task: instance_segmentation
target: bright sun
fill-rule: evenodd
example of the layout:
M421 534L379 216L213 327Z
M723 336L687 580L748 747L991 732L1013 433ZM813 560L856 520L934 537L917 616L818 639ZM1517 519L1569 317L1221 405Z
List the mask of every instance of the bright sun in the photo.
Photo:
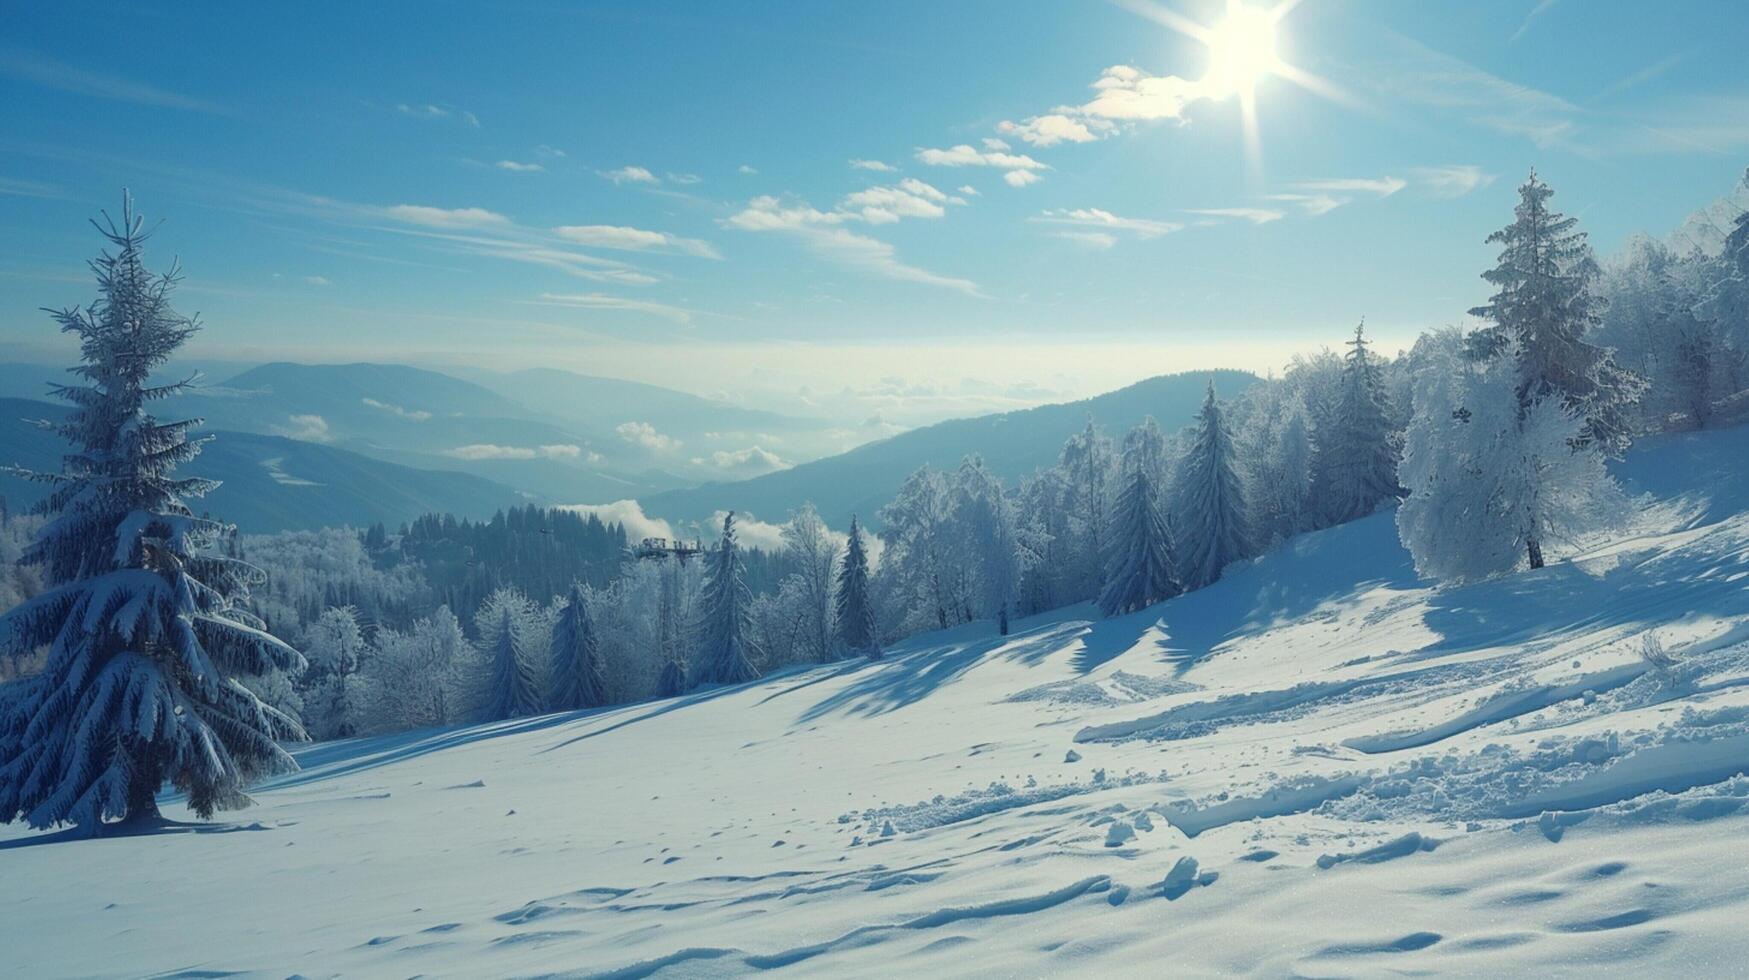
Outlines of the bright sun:
M1225 20L1208 30L1205 40L1208 49L1209 65L1204 82L1214 93L1248 95L1262 78L1277 71L1282 66L1276 51L1276 14L1272 11L1256 9L1231 2Z

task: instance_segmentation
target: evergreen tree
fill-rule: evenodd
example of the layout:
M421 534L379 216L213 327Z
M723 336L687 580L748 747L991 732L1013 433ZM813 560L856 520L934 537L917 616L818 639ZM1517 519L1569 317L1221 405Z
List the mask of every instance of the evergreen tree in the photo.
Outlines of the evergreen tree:
M677 697L687 692L686 666L681 660L668 660L663 667L657 683L656 696L663 699Z
M263 703L237 678L303 669L303 657L270 635L247 610L247 585L260 580L260 572L215 550L229 528L194 515L183 499L203 495L217 484L173 473L198 455L204 440L188 437L198 420L161 422L148 410L152 403L185 390L187 383L153 386L147 380L199 326L170 306L178 274L151 275L142 264L143 222L125 197L121 219L97 226L114 248L91 263L101 296L93 305L54 313L63 330L79 337L83 363L74 370L79 383L55 386L54 393L75 406L64 421L47 426L74 445L59 474L21 474L55 485L41 509L52 516L23 558L43 567L50 590L0 616L0 654L19 658L46 644L48 659L40 673L12 683L0 703L0 823L21 819L37 828L69 822L94 835L106 819L151 820L159 815L154 796L167 780L200 816L249 804L243 786L257 775L297 768L276 742L305 737L297 722Z
M1391 424L1381 373L1365 342L1363 321L1356 331L1344 361L1340 391L1332 424L1321 440L1328 483L1322 495L1329 523L1341 523L1371 514L1381 500L1398 495L1396 434Z
M1111 555L1107 562L1105 583L1098 602L1104 615L1113 616L1135 611L1179 593L1175 578L1175 559L1163 502L1162 486L1164 438L1151 416L1126 436L1123 455L1121 485L1111 527Z
M351 738L359 733L362 712L366 702L360 671L365 645L356 610L349 605L325 609L307 632L305 644L311 669L308 674L310 694L306 709L317 737L324 739Z
M1569 542L1614 523L1626 502L1607 472L1601 451L1593 446L1574 451L1584 423L1555 393L1535 401L1527 412L1518 409L1515 365L1502 359L1478 362L1460 352L1464 342L1453 333L1444 335L1417 378L1414 413L1405 442L1402 472L1409 494L1397 514L1399 534L1419 573L1428 578L1463 581L1509 572L1528 559L1531 568L1541 567L1544 548Z
M527 600L514 590L500 589L489 598L480 611L482 643L486 657L485 683L479 697L479 716L481 721L497 721L537 714L541 708L536 673L527 653L525 635L533 611Z
M1089 416L1082 432L1070 437L1061 452L1059 467L1065 473L1070 528L1075 543L1073 599L1080 600L1096 595L1102 579L1106 549L1104 535L1108 519L1110 487L1109 478L1115 463L1112 441L1104 436Z
M710 684L736 684L756 679L760 675L751 662L749 637L751 630L750 612L752 600L744 579L744 567L734 528L734 512L725 515L722 537L707 558L706 578L699 601L700 615L697 629L698 655L692 680L694 686Z
M1521 187L1514 223L1488 236L1487 243L1503 245L1497 265L1482 276L1498 289L1487 304L1469 310L1472 315L1493 321L1493 325L1470 336L1470 352L1476 357L1512 356L1516 365L1516 398L1521 418L1539 401L1552 394L1561 398L1562 405L1584 421L1576 445L1594 444L1607 455L1619 456L1632 440L1632 408L1645 388L1643 378L1618 366L1611 351L1586 342L1586 335L1601 321L1601 306L1592 285L1600 272L1584 233L1576 230L1577 219L1550 210L1548 203L1554 191L1533 172Z
M836 627L840 642L845 649L874 659L882 657L871 593L868 561L861 529L854 515L849 528L846 550L839 569L835 606Z
M1184 460L1176 494L1179 519L1174 522L1181 580L1186 589L1200 588L1219 579L1225 566L1247 555L1249 538L1244 524L1246 511L1243 488L1234 465L1235 451L1211 380L1203 408L1198 413L1191 447Z
M952 515L953 539L963 560L969 587L963 594L968 605L963 612L966 620L985 616L996 619L999 635L1008 635L1011 610L1018 598L1021 579L1032 557L1017 522L1014 508L997 477L985 467L980 456L967 456L954 476Z
M572 585L552 632L550 667L551 680L548 704L554 710L570 710L599 707L607 702L606 678L599 652L594 624L591 618L583 586L579 583Z

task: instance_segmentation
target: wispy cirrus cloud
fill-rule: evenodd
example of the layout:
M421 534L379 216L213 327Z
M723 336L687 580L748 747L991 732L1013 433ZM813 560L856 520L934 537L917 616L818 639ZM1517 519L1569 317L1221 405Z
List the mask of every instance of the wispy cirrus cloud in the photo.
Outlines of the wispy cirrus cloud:
M1213 218L1227 218L1241 220L1260 225L1278 221L1285 217L1285 212L1277 209L1250 207L1232 207L1226 208L1187 209L1187 213Z
M208 100L190 96L144 82L67 63L42 54L22 49L7 47L0 49L0 74L31 84L73 94L155 107L222 115L234 114L230 108Z
M454 120L472 128L480 128L480 120L473 112L451 106L428 103L404 103L396 104L395 109L399 114L413 118L429 120Z
M501 159L494 164L495 168L501 170L513 173L524 174L541 173L546 171L545 166L539 163L527 162L521 162L509 159Z
M1417 183L1435 196L1447 198L1461 197L1490 184L1496 179L1496 175L1484 173L1478 165L1444 165L1440 166L1413 168L1410 173Z
M561 239L584 246L626 251L670 251L707 259L721 259L721 255L714 245L701 239L680 237L667 233L626 226L600 225L573 225L553 227L552 232Z
M849 161L850 168L878 172L892 172L897 169L881 160L854 158Z
M443 451L443 455L468 461L530 460L539 459L579 459L583 451L581 446L573 444L557 444L526 447L482 443L454 447Z
M394 220L434 228L463 228L502 227L511 225L510 219L501 214L477 207L469 207L449 209L422 205L399 204L380 209L383 215Z
M681 325L690 325L697 311L659 302L615 296L599 293L549 293L542 293L539 299L531 302L538 305L577 309L634 312L657 316Z
M1152 239L1181 230L1185 226L1181 223L1119 216L1102 208L1047 210L1029 220L1043 224L1066 227L1077 230L1060 232L1059 236L1103 247L1110 247L1117 242L1113 232L1122 232L1138 239Z

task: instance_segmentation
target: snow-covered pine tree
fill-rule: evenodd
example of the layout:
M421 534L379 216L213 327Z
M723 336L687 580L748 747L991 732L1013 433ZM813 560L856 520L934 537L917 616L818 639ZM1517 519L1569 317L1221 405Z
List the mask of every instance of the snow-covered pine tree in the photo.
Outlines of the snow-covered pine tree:
M833 648L832 628L833 616L833 571L839 557L839 548L812 502L805 502L792 515L782 531L784 555L796 569L801 621L798 638L803 656L818 663L831 659Z
M309 674L310 685L305 710L315 737L322 739L344 739L360 734L362 717L367 701L361 669L365 645L356 610L350 606L326 608L306 632L304 644L311 667Z
M859 524L854 514L849 527L847 546L839 568L835 601L835 620L839 641L845 650L873 659L881 658L877 623L872 600L868 559Z
M1015 510L998 477L987 469L977 454L965 458L954 476L952 508L954 539L965 562L970 586L966 596L966 619L985 616L996 619L999 635L1008 635L1011 611L1019 596L1020 581L1033 557L1017 523Z
M1616 364L1612 351L1587 343L1586 334L1601 321L1600 304L1592 285L1600 272L1584 233L1576 230L1577 219L1550 210L1548 202L1554 191L1533 172L1520 188L1514 223L1488 236L1487 243L1503 245L1497 265L1481 275L1498 289L1487 304L1469 310L1472 315L1493 321L1493 325L1470 335L1470 352L1476 357L1512 356L1517 366L1516 398L1521 414L1552 392L1583 421L1579 444L1596 444L1607 456L1620 456L1632 438L1632 409L1646 387L1642 378Z
M1089 415L1082 432L1070 437L1060 454L1059 467L1065 474L1068 496L1066 501L1076 544L1073 599L1078 600L1096 596L1102 581L1106 555L1105 534L1110 504L1110 477L1115 466L1115 457L1111 440L1102 433Z
M1177 594L1175 558L1162 495L1164 438L1152 416L1125 436L1120 487L1109 535L1111 554L1107 562L1105 583L1098 600L1104 615L1115 616L1141 609Z
M965 604L965 562L953 553L951 538L952 499L943 474L926 464L910 475L890 503L881 509L883 551L882 576L890 581L906 614L925 617L939 629L962 621Z
M527 599L513 589L501 588L488 597L477 615L485 663L484 681L478 696L478 715L481 721L497 721L537 714L541 709L540 694L525 635L534 611Z
M1182 462L1176 496L1176 514L1171 527L1175 533L1180 583L1187 589L1199 588L1218 580L1225 566L1248 555L1249 537L1245 524L1246 507L1243 487L1235 467L1235 450L1211 379L1203 408L1197 414L1190 448Z
M1452 330L1424 344L1424 364L1415 387L1415 411L1407 433L1401 473L1409 494L1398 511L1398 532L1422 576L1464 582L1510 571L1529 558L1532 567L1540 567L1543 550L1607 526L1619 517L1626 502L1607 472L1602 452L1595 446L1574 450L1585 422L1553 392L1520 414L1515 366L1505 359L1476 360L1464 354L1465 341Z
M594 624L590 616L587 597L582 584L572 584L553 629L550 662L551 677L548 704L553 710L563 711L598 707L607 703L606 678L599 652Z
M0 703L0 823L21 819L38 829L69 822L94 835L106 820L147 821L158 817L155 795L165 782L187 794L189 807L202 817L249 804L243 788L256 775L297 768L277 742L305 737L297 722L264 704L237 678L303 669L302 655L265 632L246 608L248 584L260 580L260 571L216 552L227 527L195 516L184 502L217 486L210 480L174 476L175 468L195 458L204 440L188 437L198 420L160 422L149 410L151 403L186 390L188 382L154 387L148 379L199 326L174 311L169 298L179 273L150 274L142 263L143 222L125 196L119 223L106 217L98 229L115 249L92 261L101 296L93 305L54 313L63 330L78 335L83 360L73 384L56 386L55 393L75 406L65 420L49 427L74 445L59 474L23 474L55 485L41 509L52 515L24 557L44 568L50 589L0 617L0 654L17 658L47 644L49 656L42 672L11 683Z
M1325 454L1323 470L1328 484L1321 488L1326 518L1333 525L1371 514L1381 501L1398 494L1396 474L1398 450L1397 437L1390 422L1381 372L1365 341L1363 320L1357 328L1344 362L1340 392L1331 426L1321 435L1320 448Z
M744 579L744 567L734 527L734 512L725 515L721 539L707 557L706 578L699 601L699 617L697 629L698 652L692 680L693 686L712 684L737 684L755 679L760 675L752 662L749 637L751 631L750 614L752 600Z

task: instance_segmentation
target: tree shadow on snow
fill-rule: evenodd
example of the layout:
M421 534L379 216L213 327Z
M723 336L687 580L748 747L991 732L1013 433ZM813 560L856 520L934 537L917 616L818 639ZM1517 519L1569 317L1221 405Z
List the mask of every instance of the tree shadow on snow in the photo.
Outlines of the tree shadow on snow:
M193 834L220 834L269 831L275 828L258 822L232 823L185 822L160 818L153 820L107 823L95 834L86 829L74 827L53 832L0 841L0 851L83 841L170 836Z

